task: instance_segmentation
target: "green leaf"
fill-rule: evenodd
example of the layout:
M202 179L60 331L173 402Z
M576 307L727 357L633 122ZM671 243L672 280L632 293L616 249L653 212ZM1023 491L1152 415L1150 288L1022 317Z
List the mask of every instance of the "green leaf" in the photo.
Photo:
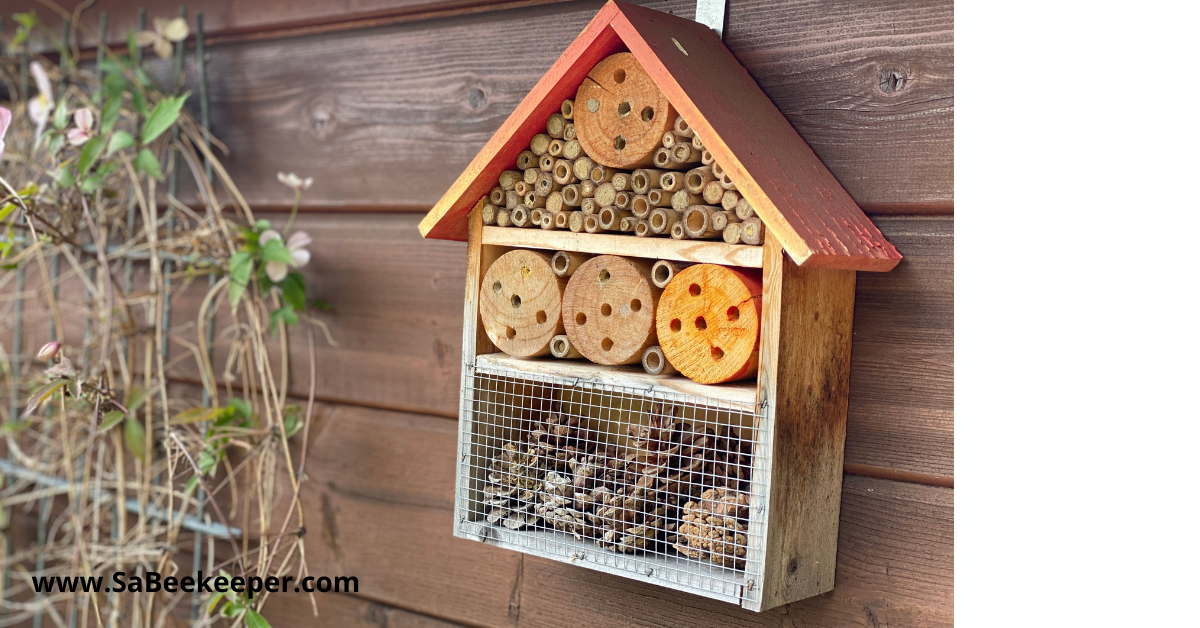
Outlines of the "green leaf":
M17 206L12 203L6 203L0 210L0 223L4 220L15 210Z
M251 405L246 400L239 398L229 398L229 407L233 410L236 415L248 420L252 418L253 412Z
M296 272L290 272L280 284L283 300L296 311L304 311L306 303L306 283L303 275Z
M180 111L190 92L186 92L178 97L164 99L157 104L144 123L142 131L142 143L147 144L151 142L174 124L178 118Z
M138 42L137 32L134 28L130 28L127 35L127 48L131 55L137 50L139 49Z
M64 143L65 137L61 133L55 132L49 132L44 136L48 139L47 144L49 152L53 154L58 152Z
M135 159L135 167L136 171L153 177L158 180L162 180L163 176L160 169L158 160L150 150L143 148L137 155Z
M230 258L230 277L229 300L232 308L236 310L239 301L244 293L254 268L253 259L250 253L245 251L239 251Z
M32 11L25 13L14 13L12 17L21 26L28 30L33 30L38 23L36 12Z
M298 405L289 405L284 408L284 423L285 437L289 439L298 433L304 427L304 421L301 417L301 407Z
M85 175L90 169L100 155L104 147L104 138L99 136L90 140L86 143L81 151L78 168L80 174Z
M224 408L211 408L199 407L184 412L177 415L171 419L171 425L198 423L210 421L223 412Z
M309 303L309 307L317 310L326 311L332 311L335 307L329 302L319 297L312 299Z
M64 379L53 382L45 386L32 395L25 411L24 416L29 416L35 412L59 390L68 384L72 383L72 380L68 380Z
M246 609L245 621L247 628L271 628L269 622L254 610L250 608Z
M298 323L298 318L290 305L284 305L284 306L272 312L269 318L269 332L275 334L280 319L287 325L294 325Z
M266 219L259 219L255 224L255 229L260 232L271 228L272 226L271 222Z
M68 168L64 168L59 171L55 178L55 181L57 185L63 188L69 188L75 186L76 178L73 172Z
M103 189L104 177L97 174L94 174L84 179L80 187L82 192L85 194L90 194L102 189Z
M146 116L148 112L148 108L144 93L139 86L134 86L134 88L131 92L131 96L134 107L141 116Z
M279 262L287 264L294 263L293 259L284 242L281 238L268 240L262 247L262 259L266 262Z
M149 389L134 388L130 393L129 402L126 406L130 412L136 413L137 410L143 405L147 398L150 391Z
M53 115L53 126L61 131L67 124L68 120L68 116L66 98L64 97L57 102Z
M101 177L107 177L114 173L121 165L115 161L108 161L97 167L96 174Z
M131 420L124 422L123 428L125 444L137 459L143 461L145 460L146 444L146 437L143 424L136 420Z
M121 106L124 93L128 90L129 84L118 66L113 62L106 61L105 68L105 75L103 80L102 89L105 100L105 105L102 117L102 131L107 132L115 122Z
M105 412L103 421L98 428L98 431L102 433L109 430L123 421L127 416L123 411L117 410Z
M136 142L135 138L129 133L124 131L118 131L112 135L108 145L106 156L110 156L114 153L134 145Z

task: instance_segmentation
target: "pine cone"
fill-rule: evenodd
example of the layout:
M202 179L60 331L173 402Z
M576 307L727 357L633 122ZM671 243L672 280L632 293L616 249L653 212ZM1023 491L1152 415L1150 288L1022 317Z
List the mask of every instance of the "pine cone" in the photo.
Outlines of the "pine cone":
M562 413L558 401L553 401L549 411L545 411L541 420L536 422L528 435L529 450L541 458L543 467L547 469L566 470L568 463L582 453L579 447L579 430L580 418L576 416L568 416Z
M746 531L749 511L749 500L746 494L723 488L715 488L704 491L701 501L689 501L684 507L684 512L680 522L677 541L674 545L675 549L686 556L738 569L744 569L747 543Z
M522 453L518 445L510 442L505 445L503 450L493 459L484 490L484 504L490 508L486 520L493 524L502 521L505 526L513 530L538 523L538 516L534 510L538 488L541 486L542 470L538 463L538 457L531 453Z
M578 539L595 536L598 532L596 526L588 521L584 513L574 508L576 489L566 477L554 471L547 471L543 489L538 493L539 503L535 510L536 514L544 519L546 523L556 529L572 534Z

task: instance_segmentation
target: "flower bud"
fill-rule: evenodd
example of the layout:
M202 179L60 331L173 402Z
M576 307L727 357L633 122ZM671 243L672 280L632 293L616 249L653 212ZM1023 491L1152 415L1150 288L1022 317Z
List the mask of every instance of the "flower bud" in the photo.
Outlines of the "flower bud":
M60 343L56 341L52 341L46 344L38 351L38 358L44 360L52 360L58 353L61 347Z

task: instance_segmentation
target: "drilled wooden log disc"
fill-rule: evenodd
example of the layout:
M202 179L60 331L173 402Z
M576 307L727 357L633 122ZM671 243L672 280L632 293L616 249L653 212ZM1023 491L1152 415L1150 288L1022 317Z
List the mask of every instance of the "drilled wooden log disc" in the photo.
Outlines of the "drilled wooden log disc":
M480 290L479 308L481 321L489 339L503 352L518 357L550 355L552 338L564 332L561 314L562 298L568 280L553 273L550 255L530 250L514 250L499 257L485 273Z
M745 271L712 264L697 264L678 272L662 293L657 312L657 328L659 343L668 361L685 376L699 383L712 384L747 378L757 373L762 293L762 279Z
M625 52L612 55L597 63L577 91L574 114L576 136L584 151L593 161L610 167L631 169L652 166L654 152L660 145L664 133L672 127L675 111L661 90L632 54Z
M563 323L570 342L584 357L599 364L612 365L640 363L643 349L657 343L654 316L661 291L652 284L650 277L651 266L648 262L611 255L596 256L584 263L572 274L563 297ZM577 120L581 110L577 108L575 113Z

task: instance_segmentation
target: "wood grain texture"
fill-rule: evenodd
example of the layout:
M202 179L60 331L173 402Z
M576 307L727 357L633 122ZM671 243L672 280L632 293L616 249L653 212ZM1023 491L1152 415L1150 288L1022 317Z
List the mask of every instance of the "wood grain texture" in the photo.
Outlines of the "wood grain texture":
M307 598L298 602L297 596L277 595L269 597L262 614L274 626L289 628L300 626L308 628L456 628L462 625L354 596L342 594L320 594L316 599L318 608L315 616Z
M484 227L484 242L493 244L630 256L690 262L701 262L757 268L762 266L762 247L743 245L730 245L722 242L655 238L637 238L626 235L584 234L559 231L531 231L493 227Z
M214 46L211 55L214 130L232 151L226 163L253 206L290 206L290 191L274 181L276 171L293 171L317 179L304 198L305 208L344 208L428 211L600 7L602 3L588 0L311 37ZM953 196L953 10L949 0L792 1L750 0L732 3L725 43L850 194L867 212L950 212ZM651 1L646 6L690 16L695 4L686 0ZM891 68L906 76L902 89L886 93L880 90L880 75ZM165 77L170 66L156 62Z
M314 516L309 528L308 556L313 573L359 576L361 598L448 620L482 626L560 626L567 616L583 625L770 626L947 626L952 624L953 548L953 490L846 476L842 500L836 586L834 592L757 615L736 607L555 562L526 557L450 536L450 510L440 504L452 499L454 423L445 419L341 406L315 427L305 497Z

